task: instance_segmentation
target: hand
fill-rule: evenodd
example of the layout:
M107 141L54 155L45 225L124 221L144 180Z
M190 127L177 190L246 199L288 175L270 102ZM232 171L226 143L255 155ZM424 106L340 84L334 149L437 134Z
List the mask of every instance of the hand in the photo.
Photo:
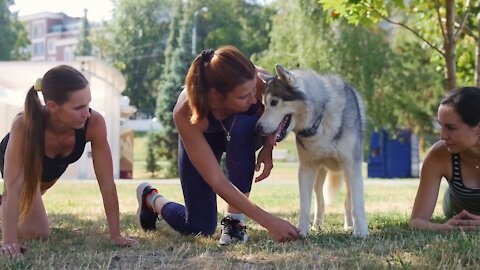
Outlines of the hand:
M117 237L112 239L112 242L117 245L120 246L134 247L138 245L140 243L136 240L128 237L120 236L119 236Z
M2 254L3 254L9 258L13 258L14 257L19 256L27 251L28 249L27 247L19 245L18 243L6 243L2 245L1 250Z
M273 216L272 215L273 219L267 228L268 231L271 237L275 239L276 241L281 243L285 242L294 241L300 238L300 230L287 221Z
M460 229L465 231L469 231L478 230L480 227L480 216L473 214L472 214L465 210L464 210L448 220L445 224L453 229L454 228Z
M258 176L255 178L255 182L258 182L263 180L270 175L270 173L273 167L272 154L272 149L268 147L263 147L260 151L258 155L256 164L255 169L255 171L259 172L262 162L264 165L263 172Z

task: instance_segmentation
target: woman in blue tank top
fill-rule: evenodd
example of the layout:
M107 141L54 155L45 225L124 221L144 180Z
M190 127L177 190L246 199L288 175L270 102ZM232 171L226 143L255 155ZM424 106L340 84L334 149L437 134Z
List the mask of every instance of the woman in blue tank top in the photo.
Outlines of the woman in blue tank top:
M26 247L19 245L18 239L44 239L50 235L48 220L41 196L52 186L70 164L80 159L87 141L91 143L95 171L105 206L111 241L119 246L134 246L138 244L136 240L122 236L120 232L118 200L113 175L112 160L108 142L105 122L102 115L90 109L91 94L88 82L80 72L70 66L62 65L51 69L29 89L25 101L25 110L14 119L10 132L5 136L0 145L0 167L4 183L4 191L1 201L2 236L3 244L1 250L7 257L15 257L26 251ZM40 104L39 93L43 95L45 105Z
M419 186L412 212L410 223L411 228L434 230L445 232L453 229L476 230L480 229L480 88L472 87L465 87L451 92L442 100L438 109L438 120L440 127L440 136L441 140L433 145L423 163ZM431 219L439 193L439 189L442 178L446 179L449 186L444 195L443 204L444 215L449 219L443 223L432 223Z
M282 242L298 239L298 229L288 222L272 215L254 204L248 198L255 170L259 171L262 163L263 171L255 180L260 181L269 175L272 168L273 140L264 140L262 149L255 160L255 151L262 143L255 134L255 125L262 111L261 101L264 84L257 76L258 69L243 54L233 47L229 46L213 50L205 50L193 61L186 78L186 89L180 95L173 111L173 117L179 133L179 147L178 164L185 205L173 202L160 195L149 183L143 183L136 189L139 206L137 213L139 223L144 230L156 230L155 222L158 214L174 229L183 234L213 235L217 225L217 194L228 203L227 211L221 223L223 227L219 244L224 245L247 240L244 222L244 213L267 229L274 239ZM225 153L227 174L225 174L220 164L221 155Z

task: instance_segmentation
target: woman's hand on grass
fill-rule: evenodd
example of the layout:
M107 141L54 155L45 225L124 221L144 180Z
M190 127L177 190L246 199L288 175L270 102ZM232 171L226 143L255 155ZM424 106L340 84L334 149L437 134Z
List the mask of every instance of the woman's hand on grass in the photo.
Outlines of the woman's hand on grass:
M299 231L300 233L300 230L287 221L280 218L278 218L274 216L272 216L273 220L270 222L270 226L266 227L271 237L275 239L276 241L281 243L286 242L293 241L297 240L300 236Z
M446 225L450 227L452 229L458 229L466 231L471 231L478 230L480 227L480 216L473 214L472 214L465 210L464 210L448 220L445 224Z
M28 249L27 247L20 245L17 243L6 243L2 245L1 250L2 254L3 254L9 258L13 258L21 255L27 251Z
M112 239L112 242L117 245L120 246L134 247L138 245L140 243L136 240L128 237L120 236L119 236L117 237Z

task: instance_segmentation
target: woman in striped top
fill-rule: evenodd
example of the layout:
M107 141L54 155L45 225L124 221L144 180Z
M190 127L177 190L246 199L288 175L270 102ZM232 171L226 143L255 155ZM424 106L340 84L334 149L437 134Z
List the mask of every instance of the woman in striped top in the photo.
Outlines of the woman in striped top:
M451 92L442 100L438 109L438 121L441 128L440 132L441 140L433 145L423 163L419 185L409 225L413 228L446 232L453 229L474 230L480 228L480 88L472 87L465 87ZM431 219L439 193L440 182L442 178L446 179L449 185L444 195L443 206L443 212L448 220L443 223L432 223Z

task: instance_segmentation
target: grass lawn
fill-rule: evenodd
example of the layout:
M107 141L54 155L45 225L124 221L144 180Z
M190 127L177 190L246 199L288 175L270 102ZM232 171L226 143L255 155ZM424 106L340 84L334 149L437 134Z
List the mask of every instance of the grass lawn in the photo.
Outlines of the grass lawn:
M120 202L122 228L124 233L139 240L141 244L135 248L119 248L109 242L103 207L96 181L76 181L62 180L43 196L53 233L48 240L22 242L30 248L23 258L11 261L1 258L1 269L316 269L335 268L348 269L357 268L372 269L395 268L418 269L442 269L477 268L480 263L479 233L452 232L447 234L413 231L407 227L407 223L417 186L417 180L366 180L366 208L369 221L370 237L366 240L356 239L343 230L343 218L342 205L345 194L341 190L332 206L327 206L325 221L321 228L314 231L305 239L290 243L278 244L270 240L266 231L250 219L247 223L250 238L247 243L221 248L217 247L218 231L213 237L183 236L174 231L163 221L157 223L158 232L144 233L135 223L136 200L135 189L140 181L130 180L116 181ZM251 198L255 203L295 224L298 220L298 189L296 181L280 180L267 180L254 185ZM178 180L156 180L152 183L164 194L177 201L183 200ZM435 219L440 219L441 214L440 199L435 212ZM223 212L225 204L219 199L219 213Z

